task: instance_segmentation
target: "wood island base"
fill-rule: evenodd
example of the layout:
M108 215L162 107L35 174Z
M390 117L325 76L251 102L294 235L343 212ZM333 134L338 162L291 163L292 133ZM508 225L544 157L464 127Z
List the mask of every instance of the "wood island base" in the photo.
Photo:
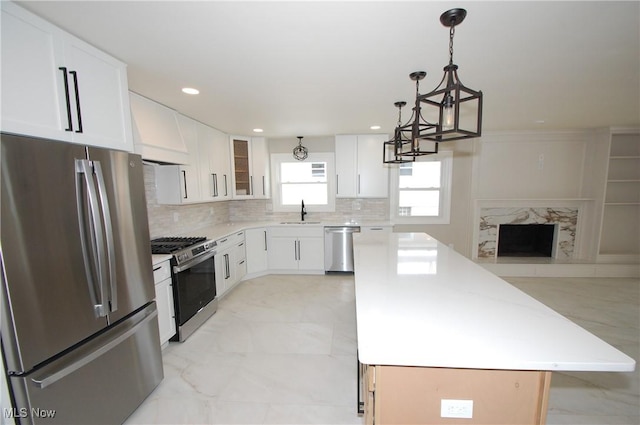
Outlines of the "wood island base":
M545 371L494 370L364 365L364 376L366 393L364 399L366 424L501 424L545 424L547 411L551 372ZM443 400L473 400L471 418L454 418L442 417L441 404Z

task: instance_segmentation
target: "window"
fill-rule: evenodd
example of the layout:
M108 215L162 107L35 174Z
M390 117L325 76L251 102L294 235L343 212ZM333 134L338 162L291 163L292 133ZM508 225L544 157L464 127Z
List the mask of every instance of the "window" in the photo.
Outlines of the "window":
M299 211L303 199L308 211L333 211L335 203L334 190L330 189L335 186L332 178L334 174L334 158L332 154L324 153L310 154L305 161L296 161L291 154L272 154L271 159L274 172L274 185L276 189L273 194L274 211Z
M414 162L400 164L392 169L391 203L391 216L396 222L403 223L448 224L449 220L452 162L452 153L444 151L437 154L420 157Z

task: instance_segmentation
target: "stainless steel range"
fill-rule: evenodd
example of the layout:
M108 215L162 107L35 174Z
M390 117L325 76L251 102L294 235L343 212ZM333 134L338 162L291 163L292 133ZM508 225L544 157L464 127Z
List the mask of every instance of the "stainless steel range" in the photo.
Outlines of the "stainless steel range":
M171 341L184 341L201 325L217 311L215 272L214 261L216 242L203 237L164 237L151 240L152 254L172 254L171 263L176 325L177 332Z

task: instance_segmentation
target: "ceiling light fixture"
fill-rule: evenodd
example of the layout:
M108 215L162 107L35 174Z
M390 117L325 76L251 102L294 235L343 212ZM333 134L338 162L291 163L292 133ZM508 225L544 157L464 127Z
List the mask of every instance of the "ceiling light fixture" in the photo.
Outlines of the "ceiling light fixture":
M411 162L415 161L415 156L411 157L410 159L402 156L403 151L405 151L407 146L411 144L412 140L404 133L408 133L403 130L401 112L402 107L406 106L406 101L398 101L393 104L398 108L398 121L394 131L394 137L390 140L383 143L383 163L392 164Z
M439 85L432 91L424 95L419 95L417 100L425 105L425 109L429 108L427 118L432 111L437 118L437 125L434 131L429 131L425 133L421 133L421 137L436 142L481 137L482 111L482 102L483 96L481 91L473 90L463 85L458 76L458 66L453 63L453 42L456 26L463 22L466 16L466 9L456 8L444 12L440 17L440 22L445 26L450 28L449 49L450 60L448 65L443 68L445 74Z
M196 88L184 87L186 88L182 88L182 92L186 94L192 95L196 95L199 94L199 90L195 89Z
M253 132L258 133L262 133L263 131L263 129L259 128L255 128L254 127Z
M373 125L369 128L372 130L378 130L382 127L379 125Z
M417 71L411 73L409 76L411 80L416 82L416 99L411 118L406 124L400 127L402 133L407 134L411 144L403 145L409 149L401 151L401 155L405 157L413 157L434 154L438 152L438 147L437 142L427 141L425 135L435 130L438 125L428 122L423 116L420 101L419 85L420 81L426 77L427 71Z
M303 138L303 136L297 136L298 140L298 146L296 146L293 150L293 155L295 159L301 161L307 158L308 156L308 150L306 147L302 146L301 141Z

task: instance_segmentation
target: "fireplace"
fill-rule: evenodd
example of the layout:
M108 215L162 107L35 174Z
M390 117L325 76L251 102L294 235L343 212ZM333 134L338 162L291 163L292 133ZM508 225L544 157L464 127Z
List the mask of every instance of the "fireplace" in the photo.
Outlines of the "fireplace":
M535 224L555 226L552 239L552 249L551 258L561 260L568 260L574 257L574 251L577 231L578 213L578 208L569 206L518 206L524 202L536 204L532 201L523 201L519 200L511 205L495 206L484 206L498 203L509 204L505 201L483 201L478 211L477 254L478 259L498 258L498 239L499 227L506 225L524 225ZM537 203L542 204L543 200Z
M498 242L497 257L553 257L553 252L556 224L500 224L498 227Z

